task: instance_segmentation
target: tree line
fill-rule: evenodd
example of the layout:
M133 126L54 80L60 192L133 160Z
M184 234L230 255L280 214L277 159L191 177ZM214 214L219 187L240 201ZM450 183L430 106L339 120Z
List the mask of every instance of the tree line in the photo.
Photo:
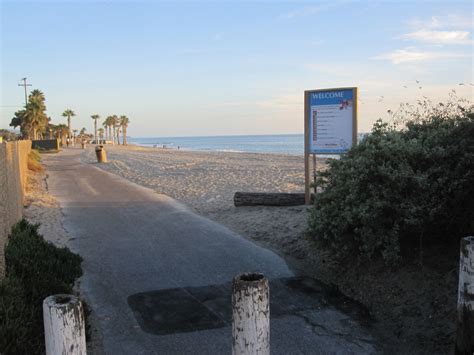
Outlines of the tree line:
M42 91L38 90L33 90L28 97L27 103L23 109L15 112L14 116L11 121L10 126L14 128L20 127L21 138L35 140L56 138L63 141L68 138L71 139L90 139L94 138L95 142L106 140L118 144L127 144L127 129L130 121L128 117L124 115L119 116L115 115L107 116L102 125L104 128L97 128L97 120L101 117L97 114L90 115L94 122L94 135L88 134L85 127L80 130L72 129L71 122L72 118L76 116L75 112L68 108L61 115L67 119L67 124L56 124L51 123L51 117L47 116L46 112L45 97ZM119 140L122 133L122 143Z

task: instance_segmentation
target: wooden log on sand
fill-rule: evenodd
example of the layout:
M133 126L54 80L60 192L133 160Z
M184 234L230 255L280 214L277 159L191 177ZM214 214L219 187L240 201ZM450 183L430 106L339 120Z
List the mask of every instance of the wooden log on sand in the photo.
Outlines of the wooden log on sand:
M305 205L305 193L261 193L239 192L234 193L234 204L236 207L241 206L290 206ZM312 196L312 201L314 201L314 196Z

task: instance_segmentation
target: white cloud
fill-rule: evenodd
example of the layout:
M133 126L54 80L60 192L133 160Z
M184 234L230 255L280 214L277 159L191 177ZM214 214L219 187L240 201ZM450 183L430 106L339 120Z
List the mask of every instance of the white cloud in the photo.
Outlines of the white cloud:
M432 16L429 20L412 19L406 22L413 28L418 28L438 29L442 28L459 29L468 29L473 28L473 22L472 17L468 16L464 16L455 14L451 14L443 16Z
M472 44L472 40L470 38L470 31L446 31L430 30L422 29L417 31L405 34L406 35L401 36L403 39L412 40L436 44Z
M423 51L412 48L407 48L401 49L379 55L373 58L379 60L388 60L395 64L399 64L415 62L428 61L437 59L458 58L469 57L468 54L461 53L439 52L433 52Z

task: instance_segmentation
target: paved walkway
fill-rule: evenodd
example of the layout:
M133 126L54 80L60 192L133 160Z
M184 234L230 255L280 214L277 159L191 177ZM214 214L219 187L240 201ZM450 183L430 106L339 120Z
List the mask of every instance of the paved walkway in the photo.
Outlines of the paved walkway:
M68 149L59 154L45 156L49 191L59 200L64 216L63 224L73 237L68 246L84 258L81 291L98 318L105 352L111 354L228 354L231 350L230 306L229 283L236 274L245 271L260 271L273 280L271 291L272 304L271 339L272 354L285 354L335 352L374 352L373 340L354 318L331 305L320 286L310 280L295 279L284 260L272 252L256 245L218 224L195 214L173 199L153 192L100 169L95 162L82 163L80 157L83 152L78 149Z

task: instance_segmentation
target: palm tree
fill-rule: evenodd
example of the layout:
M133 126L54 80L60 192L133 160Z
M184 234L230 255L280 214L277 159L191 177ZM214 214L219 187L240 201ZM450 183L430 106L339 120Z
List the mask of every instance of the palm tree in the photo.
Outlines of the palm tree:
M120 145L120 131L121 127L119 123L118 123L119 121L117 120L117 123L115 127L116 129L116 134L117 144Z
M69 129L67 125L64 124L60 124L55 127L56 135L56 137L62 141L60 142L64 145L66 137L67 137L69 133Z
M109 131L109 137L111 140L113 145L115 141L115 117L117 116L108 116L105 121ZM113 128L113 132L112 130Z
M91 115L91 117L94 121L94 128L95 136L94 134L95 143L97 144L98 139L97 134L97 120L101 117L97 114L93 114L95 115Z
M34 90L30 93L28 102L23 110L17 111L11 121L10 126L15 127L19 126L23 137L31 139L37 139L48 126L49 120L46 114L45 98L43 93L39 90Z
M66 109L62 114L63 117L67 117L67 124L69 131L69 137L71 134L71 117L74 117L75 115L75 113L70 109Z
M75 142L77 135L78 131L77 129L73 129L73 144L77 143Z
M107 118L103 121L102 126L104 127L105 133L105 139L106 141L111 139L109 139L108 129Z
M112 115L110 118L110 122L112 127L113 133L113 140L117 142L117 144L120 144L120 141L116 138L118 137L116 133L116 129L118 125L118 117L116 115Z
M33 90L29 96L28 104L26 107L27 117L33 134L33 138L36 139L38 138L37 132L41 130L46 126L48 122L48 118L45 113L46 109L44 102L45 102L45 98L43 93L39 90Z
M127 131L127 128L130 121L128 117L124 115L123 115L121 116L120 117L120 126L122 127L123 135L123 145L127 145L126 135Z
M99 128L98 131L99 136L99 140L103 142L104 133L104 129L103 128Z

